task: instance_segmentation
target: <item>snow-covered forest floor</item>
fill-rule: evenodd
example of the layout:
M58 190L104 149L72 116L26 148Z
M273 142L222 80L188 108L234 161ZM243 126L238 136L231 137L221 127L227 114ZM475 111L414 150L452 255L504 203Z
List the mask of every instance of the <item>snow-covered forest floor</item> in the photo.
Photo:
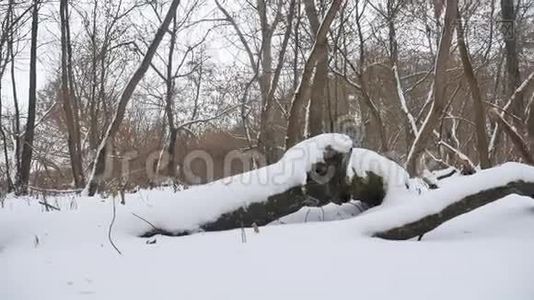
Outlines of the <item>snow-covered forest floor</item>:
M428 189L417 179L410 179L404 169L392 161L369 150L353 148L347 136L326 134L303 141L287 151L279 162L262 168L177 192L170 187L126 193L122 204L120 195L103 198L67 194L35 198L9 195L1 202L0 215L0 299L215 299L401 299L532 299L534 295L534 233L534 202L531 197L517 196L509 193L533 194L506 184L521 182L529 184L534 181L534 168L523 164L509 163L467 176L452 176L438 181L438 189ZM382 178L385 195L382 203L363 212L365 204L356 200L340 205L330 203L320 208L302 207L292 214L275 218L267 226L240 228L226 231L208 225L231 213L253 214L256 208L273 202L273 196L306 183L313 166L326 161L332 151L347 153L346 178L360 178L363 187L374 173ZM422 240L389 241L372 236L446 211L452 204L465 203L457 217L445 223L423 236ZM481 198L465 198L493 188L500 188L497 198L507 196L482 207L466 205L479 202ZM297 201L298 195L290 195L275 201L279 207ZM181 237L170 237L156 233L189 234Z
M64 196L47 200L63 209L58 212L46 212L36 199L7 198L0 213L0 299L215 299L407 299L533 299L534 257L534 202L528 197L510 196L452 220L427 235L420 241L389 241L361 236L353 227L355 218L341 221L265 226L256 234L252 228L245 228L246 242L240 229L222 232L200 233L189 236L141 238L121 232L121 219L129 218L123 206L117 203L117 229L113 233L113 240L122 253L118 254L108 241L108 228L112 217L113 201ZM164 195L180 196L169 191L153 190L128 195L126 208L148 205Z

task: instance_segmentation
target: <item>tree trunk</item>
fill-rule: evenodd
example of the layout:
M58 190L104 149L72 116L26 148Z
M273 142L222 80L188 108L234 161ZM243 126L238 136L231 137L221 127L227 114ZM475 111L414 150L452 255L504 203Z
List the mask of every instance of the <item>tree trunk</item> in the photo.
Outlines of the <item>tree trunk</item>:
M2 31L0 35L0 135L2 139L5 165L5 182L7 185L7 191L10 192L14 190L14 184L12 178L8 146L8 137L2 125L3 107L2 98L2 79L10 58L11 60L11 76L13 87L15 87L14 74L14 64L13 41L14 37L13 30L14 25L13 17L14 1L10 0L4 15L5 16L1 27ZM18 105L15 88L13 93L16 113L16 124L18 124ZM19 159L15 151L16 169L19 170ZM13 145L14 151L18 150L18 137L16 137L15 145ZM4 45L7 45L7 49L5 57L3 56L4 52ZM15 135L19 126L15 125Z
M85 178L83 170L83 154L81 141L80 118L80 104L77 96L76 89L75 80L73 71L72 52L72 47L70 25L69 17L68 2L65 8L65 16L67 17L65 25L66 30L67 62L67 70L69 89L69 98L72 104L74 126L75 140L74 142L77 150L76 157L79 173L78 175L80 184L79 187L82 188L85 184Z
M140 65L131 78L125 88L121 96L113 119L107 130L105 135L100 143L95 160L91 176L85 190L88 195L92 196L96 193L100 176L104 173L106 152L107 145L114 137L118 131L124 117L126 111L126 107L138 83L143 77L150 65L150 63L174 15L180 0L173 0L169 7L169 9L165 18L156 33L154 39L150 45Z
M532 148L529 146L529 142L525 142L522 136L513 125L507 122L503 116L496 112L492 111L493 112L492 116L500 127L503 129L507 136L508 136L523 158L524 162L529 164L534 165L534 152L531 151ZM529 137L533 137L530 134Z
M277 145L276 136L275 119L275 101L274 97L279 80L281 74L288 45L291 34L295 10L296 0L291 0L287 17L287 26L279 53L277 65L275 70L272 76L268 76L269 82L262 76L260 80L267 86L268 90L262 106L259 140L259 144L265 156L267 164L271 164L275 162L279 159L280 155ZM268 49L263 49L262 62L263 70L268 69L272 63L270 56L272 40L272 36L267 36L262 29L263 40L262 44L264 48L268 45ZM271 27L271 35L273 30ZM266 22L266 20L261 23Z
M40 2L39 0L33 0L31 30L30 62L29 81L28 115L21 154L21 169L17 179L16 189L18 194L27 194L32 161L34 133L35 125L37 96L36 89L36 81L37 43L38 34L39 14L38 15Z
M0 96L0 136L2 137L4 157L5 167L5 178L7 185L7 191L10 192L14 189L14 185L12 181L10 167L10 162L8 153L8 149L7 136L1 124L2 116L2 106L3 108L1 97L1 93ZM1 92L2 83L1 80L1 75L0 77L0 94Z
M328 48L327 39L316 40L318 54L316 70L313 79L310 103L308 112L307 133L310 137L320 134L324 132L324 124L325 118L324 114L325 110L325 104L329 96L327 92L328 74ZM310 23L311 31L314 36L318 34L320 25L317 11L313 0L305 0L304 3L307 17Z
M408 201L402 204L379 207L386 195L387 180L368 169L366 177L353 176L351 183L347 182L347 164L352 153L338 152L328 147L323 152L323 162L312 165L303 184L293 186L281 193L269 196L263 201L256 201L219 214L213 221L209 220L192 227L188 225L184 228L161 225L157 227L145 219L142 219L153 227L141 233L141 237L149 237L158 234L174 236L181 236L204 231L216 231L255 226L262 226L311 204L321 206L331 202L339 204L347 202L352 199L359 199L370 207L377 207L373 212L361 217L361 221L354 219L356 224L363 225L364 233L368 232L372 236L388 239L399 240L410 239L425 234L447 221L511 194L534 197L534 182L526 182L518 178L527 178L532 171L520 166L509 166L508 170L513 167L518 173L504 176L503 184L487 187L481 191L471 187L472 193L458 198L446 199L449 195L447 191L437 192L438 194L428 191L424 199L417 201ZM463 179L473 184L490 177L495 173L483 174ZM439 201L434 204L426 205L420 201ZM322 177L331 170L335 172L327 177ZM162 224L155 218L156 224ZM453 192L449 197L455 197Z
M510 96L517 88L521 82L520 76L516 32L517 28L516 23L516 12L514 8L514 0L501 0L501 5L502 27L505 45L506 67L507 76L506 87L507 95ZM524 101L522 95L520 95L515 101L512 107L513 114L521 118L524 116Z
M89 103L89 133L88 131L89 148L92 150L96 150L98 146L99 139L98 134L97 98L98 74L97 69L98 64L97 45L97 41L96 37L97 33L96 19L98 2L95 2L92 13L92 32L88 35L90 35L91 55L91 89Z
M8 44L11 61L11 78L13 101L15 113L15 126L13 134L15 143L14 147L15 171L15 175L20 173L21 160L20 159L21 150L20 123L20 111L17 90L15 67L15 53L13 48L15 41L15 32L13 25L10 33L11 37ZM9 4L10 6L8 10L10 14L10 23L14 22L14 14L13 10L14 0L10 0Z
M278 159L274 123L274 111L273 98L270 94L271 88L277 88L272 86L273 81L272 58L272 37L274 28L269 25L267 17L267 12L266 1L258 0L257 11L260 19L261 35L261 73L258 78L261 96L260 129L258 140L259 145L264 154L268 164L273 163Z
M176 154L176 142L178 133L178 129L172 128L170 132L169 139L168 151L169 159L167 167L168 175L170 177L174 180L176 177L177 162L175 152Z
M286 148L289 148L303 139L306 126L306 118L305 109L311 95L311 81L315 67L320 56L320 43L326 43L327 34L337 12L341 6L342 0L334 0L327 12L320 26L313 46L308 58L305 63L304 68L300 82L291 102L291 106L288 124L286 140Z
M313 166L307 177L306 183L301 186L295 186L282 193L270 196L264 201L250 204L220 215L216 220L199 225L198 229L193 231L176 228L158 228L154 227L140 236L145 237L149 237L158 234L174 236L181 236L191 234L200 231L214 231L227 230L242 227L249 227L254 225L263 226L284 216L297 211L303 207L311 204L319 206L325 205L331 201L338 203L343 203L350 200L349 190L345 180L346 174L345 172L348 153L331 152L327 150L324 154L325 163L319 163ZM314 173L321 175L331 169L336 170L335 174L328 181L324 182L315 178Z
M528 144L530 151L530 153L534 153L534 93L531 97L528 110L529 112L527 116L527 134Z
M167 118L169 129L169 143L167 147L169 161L167 166L168 176L174 178L176 174L175 155L175 148L177 133L177 129L175 128L174 105L174 91L173 66L173 59L176 40L177 27L176 14L176 10L172 20L173 24L170 33L171 36L168 53L168 58L166 74L166 80L165 111Z
M362 30L361 21L361 15L356 13L355 20L357 29L359 45L359 61L358 65L359 69L359 72L357 72L358 79L360 83L360 90L364 104L366 105L370 112L372 117L377 125L380 142L380 151L384 152L388 151L388 144L387 140L386 129L379 110L375 103L371 98L368 92L367 83L364 74L364 67L366 59L365 50L365 41ZM352 86L356 87L357 86L349 82ZM358 4L356 7L358 8Z
M445 15L445 19L434 69L434 82L432 90L433 101L429 112L422 126L411 147L407 158L406 165L410 174L413 175L417 173L417 160L420 154L428 142L436 125L444 110L446 105L446 98L447 75L446 70L449 57L449 49L451 44L453 29L457 8L457 0L446 0L447 5Z
M486 118L482 96L470 59L468 50L465 42L463 26L462 25L460 13L458 9L457 14L457 40L464 71L470 90L474 108L475 118L476 133L477 149L481 168L483 169L491 167L488 149L488 141L486 129Z
M68 79L73 77L69 75L69 59L70 51L68 50L70 46L69 44L68 7L68 0L60 0L61 36L61 96L65 115L65 119L68 135L68 146L73 177L75 185L78 188L83 187L84 181L81 152L79 125L78 123L77 112L73 107L73 88L72 84L73 80Z

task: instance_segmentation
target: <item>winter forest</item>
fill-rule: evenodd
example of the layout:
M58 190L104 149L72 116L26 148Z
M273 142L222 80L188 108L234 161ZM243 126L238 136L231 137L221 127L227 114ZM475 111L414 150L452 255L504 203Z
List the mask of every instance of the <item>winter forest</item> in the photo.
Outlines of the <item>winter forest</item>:
M534 299L534 233L534 0L519 0L0 0L0 299L342 299Z

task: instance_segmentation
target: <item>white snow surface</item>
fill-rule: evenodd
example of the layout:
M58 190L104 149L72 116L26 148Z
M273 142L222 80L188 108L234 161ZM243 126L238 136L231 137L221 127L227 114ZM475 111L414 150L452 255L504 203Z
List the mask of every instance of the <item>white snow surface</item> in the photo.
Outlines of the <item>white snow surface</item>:
M145 239L114 233L115 242L123 254L118 256L107 240L107 227L111 218L111 201L97 202L82 198L76 199L78 209L67 210L69 199L58 199L62 212L43 212L35 200L7 199L6 208L0 210L0 300L125 299L131 300L164 299L402 299L416 300L439 299L530 300L534 294L534 260L532 256L534 252L534 204L531 198L510 196L450 221L424 237L422 241L388 241L363 236L359 233L357 217L350 220L261 227L257 234L250 228L245 229L247 242L243 244L240 229L221 232L202 233L184 237L158 237ZM131 197L128 202L143 202L142 197L151 197L161 193L142 191L138 199ZM19 236L15 239L5 239L10 232ZM145 243L156 240L155 244Z
M149 225L133 216L132 211L165 228L195 228L202 222L215 218L219 213L241 206L246 195L251 203L303 182L311 164L322 160L323 151L329 145L339 151L349 151L351 140L342 135L323 135L299 144L286 153L281 162L262 169L177 193L167 189L143 190L126 196L126 205L120 205L117 200L70 196L50 197L46 201L62 210L46 212L37 199L8 197L0 211L0 299L129 299L355 299L504 299L525 300L534 298L534 233L534 199L512 195L454 219L425 235L422 241L387 241L371 237L374 233L396 227L438 211L469 194L517 180L534 181L534 168L516 163L509 163L468 176L450 178L442 184L440 189L420 193L406 192L405 177L397 183L392 176L387 181L389 202L346 220L319 222L323 220L350 217L346 206L327 205L320 218L312 217L309 223L259 227L259 234L249 227L245 229L246 243L241 229L222 232L200 233L184 237L166 237L138 238L138 234L150 229ZM107 239L114 206L117 213L111 236L123 255L116 253ZM298 222L305 210L300 210L287 222ZM353 172L359 174L366 169L360 165ZM389 164L381 160L380 166Z

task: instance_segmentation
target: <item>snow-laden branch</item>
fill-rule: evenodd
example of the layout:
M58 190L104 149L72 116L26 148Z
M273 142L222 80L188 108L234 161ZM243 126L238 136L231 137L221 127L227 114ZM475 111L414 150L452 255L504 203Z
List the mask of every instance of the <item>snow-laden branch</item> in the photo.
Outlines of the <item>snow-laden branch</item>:
M434 229L449 220L458 216L469 212L480 207L513 194L532 197L534 194L534 182L514 181L505 184L493 187L465 197L449 204L441 210L437 211L427 210L427 215L416 218L411 222L400 226L375 233L374 236L394 240L405 240L420 236Z
M441 140L437 143L440 145L444 146L444 147L458 156L458 158L466 163L473 169L477 168L476 167L476 165L470 160L468 156L463 153L456 148L446 142L442 140Z
M534 164L534 157L532 153L531 153L527 144L520 133L516 129L513 125L507 122L502 114L498 113L493 109L491 112L491 117L495 119L498 125L502 127L513 143L519 151L526 162L530 164Z
M396 84L396 88L402 110L406 116L408 123L411 127L411 130L414 136L418 135L418 131L416 122L413 116L410 112L408 108L406 100L403 92L400 78L398 70L397 65L394 65L392 69L395 77Z
M501 166L484 170L470 176L462 176L449 179L446 185L439 189L429 191L418 197L408 198L400 205L376 210L353 220L355 227L364 234L389 239L410 239L421 235L432 230L447 221L458 216L469 212L484 205L503 198L511 194L534 197L534 167L516 163L508 163Z
M503 119L508 110L519 96L524 92L531 82L534 82L534 72L532 72L518 87L514 92L505 105L499 114L497 120ZM492 133L488 148L489 153L492 153L494 151L496 142L497 136L499 132L499 124L496 124Z

